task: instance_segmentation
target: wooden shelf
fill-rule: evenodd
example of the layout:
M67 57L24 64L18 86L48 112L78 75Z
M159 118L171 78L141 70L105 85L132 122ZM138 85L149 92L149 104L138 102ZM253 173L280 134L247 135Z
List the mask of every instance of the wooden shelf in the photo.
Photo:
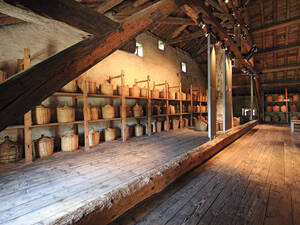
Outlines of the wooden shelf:
M5 128L5 129L9 130L10 129L22 129L26 126L22 125L12 125Z
M83 97L83 93L73 92L56 92L51 96L58 96L73 97Z
M120 118L113 118L109 119L103 119L91 120L87 121L92 123L95 122L102 122L115 121L119 121L122 119Z
M34 124L30 126L31 128L44 127L58 126L65 125L79 124L83 124L85 122L83 121L75 121L71 122L63 122L65 123L57 122L45 124Z
M139 117L128 117L125 119L146 119L148 117L146 116L143 116Z
M174 113L176 114L169 114L169 116L180 116L182 114L178 113Z
M166 114L160 114L158 115L152 115L152 117L155 117L153 118L158 117L166 117L168 115Z
M169 99L163 98L151 98L151 100L154 100L165 101ZM170 101L171 100L169 100L169 101Z
M128 96L124 98L127 99L141 99L146 100L149 98L145 97L136 97Z
M116 95L109 95L95 94L88 94L88 97L99 98L104 98L117 99L121 99L122 96Z

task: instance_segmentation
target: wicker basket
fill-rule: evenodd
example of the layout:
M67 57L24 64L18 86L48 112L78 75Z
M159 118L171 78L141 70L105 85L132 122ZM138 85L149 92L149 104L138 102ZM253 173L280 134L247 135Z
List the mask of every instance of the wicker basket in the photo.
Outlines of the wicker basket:
M282 105L280 108L281 112L287 112L287 108L286 105Z
M162 122L160 121L156 121L156 132L160 133L162 130Z
M129 93L131 97L140 97L140 89L137 85L133 85L132 88L129 89Z
M34 115L34 120L36 123L37 124L46 124L50 122L51 120L51 109L43 106L41 104L40 106L36 106L35 108Z
M58 107L56 108L57 116L57 121L61 123L66 122L71 122L75 121L75 108L69 107L70 106L66 106L62 107Z
M66 92L77 92L77 84L76 80L74 80L70 82L63 87L62 86L61 91Z
M153 89L152 91L151 89L151 98L156 99L160 98L159 97L159 91L157 89Z
M91 129L88 134L89 144L90 148L91 147L98 145L100 142L100 131L96 131L93 129Z
M204 122L200 120L195 120L195 130L200 131L207 131L207 124Z
M115 117L115 114L114 107L110 105L104 105L106 106L102 107L102 115L103 119L110 119Z
M113 85L110 83L106 81L107 82L105 82L100 85L101 87L101 94L106 95L112 96L113 94Z
M173 119L172 122L172 129L175 130L179 128L179 120L177 119Z
M88 120L95 120L99 119L99 108L96 106L89 106L88 109Z
M144 115L143 110L141 105L138 105L136 102L136 104L133 108L133 113L134 117L142 117Z
M159 92L159 98L166 98L166 92L163 90Z
M169 105L169 111L170 109L169 114L176 114L175 107L174 105Z
M165 120L164 123L164 131L168 131L170 128L170 123L168 123L168 120Z
M148 90L146 87L144 87L140 89L140 97L147 97L148 93L147 94Z
M136 124L135 127L135 136L140 137L138 136L143 136L143 134L144 126L140 124Z
M266 108L266 112L272 112L273 108L272 106L267 106Z
M111 141L116 139L116 129L114 128L106 128L104 131L104 135L105 141Z
M12 163L21 160L23 152L23 150L22 146L10 140L8 136L5 136L5 140L4 142L0 144L0 163Z
M97 92L97 87L96 82L85 80L87 81L84 80L82 79L78 81L78 85L81 91L83 92L84 90L84 83L86 82L87 88L87 93L94 94Z
M124 89L124 93L125 97L128 97L129 95L129 86L127 85L125 85ZM119 86L118 84L117 89L118 95L122 95L122 86Z
M272 102L273 100L273 96L272 95L268 95L266 99L267 102Z
M271 122L271 116L267 115L266 117L265 115L265 122Z
M272 117L272 121L277 123L278 122L280 121L280 117L276 115Z
M280 106L276 105L274 105L273 108L273 112L280 112Z
M44 135L40 135L42 136L37 140L36 144L37 156L41 158L49 156L53 154L54 152L54 140L53 138L45 137Z
M298 116L297 116L294 115L290 117L290 120L298 120L299 119Z
M300 101L300 95L299 94L295 94L294 96L293 94L293 101L296 102Z
M278 103L279 102L283 102L285 98L284 95L279 95L277 98Z
M295 104L291 104L290 107L290 112L297 112L297 105Z
M169 94L169 99L171 100L175 100L176 98L176 92L174 91L170 91Z
M74 134L73 132L69 132L69 133L61 137L61 147L62 151L73 151L78 149L78 135Z

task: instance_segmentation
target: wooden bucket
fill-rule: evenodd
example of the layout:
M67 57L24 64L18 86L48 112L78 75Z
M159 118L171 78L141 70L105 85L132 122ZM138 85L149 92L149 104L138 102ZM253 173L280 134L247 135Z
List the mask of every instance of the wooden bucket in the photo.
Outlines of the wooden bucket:
M162 130L162 122L160 121L156 121L156 132L160 133Z
M182 92L181 95L181 100L186 100L186 93Z
M129 86L127 85L125 85L124 90L124 96L127 97L129 96ZM117 89L118 95L122 95L122 86L119 86L118 84Z
M287 112L287 108L286 105L282 105L280 108L281 112Z
M35 107L34 116L34 120L36 123L37 124L46 124L50 122L51 120L51 109L43 106L44 105L39 105L41 106L37 106Z
M129 89L130 96L133 97L140 97L140 89L137 85L133 85L132 88Z
M77 84L76 80L72 80L72 81L68 83L60 89L62 90L60 91L67 92L77 92Z
M159 91L157 89L153 89L152 91L151 89L151 98L154 99L158 99L159 97Z
M8 136L5 136L5 138L4 142L0 144L0 163L12 163L21 160L23 154L23 150L22 146L10 140Z
M98 145L100 142L100 131L96 131L93 129L91 129L88 134L89 144L90 148L91 147Z
M71 122L75 121L75 108L69 107L70 106L66 106L62 107L58 107L56 108L57 116L57 121L61 123L66 122Z
M115 117L115 113L114 108L113 106L107 104L107 106L106 104L103 108L102 106L102 115L103 119L110 119Z
M143 134L144 126L140 124L136 124L135 127L135 136L140 137L138 136L143 136Z
M53 154L54 152L54 140L53 138L45 137L44 135L40 135L42 136L37 140L36 145L37 151L37 156L41 158L49 156Z
M113 94L113 85L110 83L106 81L100 85L101 87L101 94L106 95L112 96Z
M73 132L69 132L69 133L61 137L61 147L62 151L73 151L78 149L78 135L74 134Z
M297 105L295 104L291 104L290 107L290 112L297 112Z
M267 112L272 112L273 108L272 106L267 106L266 109Z
M179 128L179 120L175 119L173 119L172 122L172 126L173 130L175 130Z
M111 141L116 139L116 129L114 128L106 128L104 131L104 135L105 141Z
M78 79L78 85L81 91L83 92L84 90L84 83L86 82L87 88L87 93L94 94L97 92L97 87L96 82L86 80L86 81L84 79L80 79L79 81Z
M95 120L99 119L99 108L96 106L88 106L88 120Z
M293 94L293 101L295 102L299 102L300 100L300 95L299 94L295 94L294 96Z
M140 117L144 116L142 106L137 104L136 102L136 104L133 108L133 113L134 117Z
M276 105L274 105L273 108L273 112L280 112L280 106Z
M141 88L140 91L140 97L147 97L148 93L147 95L148 90L145 86L144 88Z
M271 122L271 116L267 115L266 117L265 115L265 122Z

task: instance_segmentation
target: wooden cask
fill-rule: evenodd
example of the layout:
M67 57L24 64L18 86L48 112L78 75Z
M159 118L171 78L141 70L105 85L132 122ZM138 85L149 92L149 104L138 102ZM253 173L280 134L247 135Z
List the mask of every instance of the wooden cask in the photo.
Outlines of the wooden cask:
M110 119L115 117L115 114L114 107L108 104L103 107L102 108L102 115L103 119Z
M75 108L69 107L70 106L66 106L62 107L58 107L56 108L57 116L57 121L61 123L66 122L71 122L75 121Z
M140 89L140 97L147 97L148 95L148 89L145 87L144 87Z
M21 160L23 154L23 150L22 146L10 140L8 136L5 136L5 138L4 142L0 144L0 163L13 163L18 161Z
M43 135L41 135L41 136L36 142L36 148L37 156L41 158L49 156L53 154L54 152L54 139L52 138L47 137Z
M124 96L127 97L129 96L129 86L127 85L125 85L124 90ZM117 89L118 95L122 95L122 86L119 86L118 84Z
M78 135L74 134L73 132L69 132L69 133L61 137L61 147L62 151L73 151L78 149Z
M88 136L89 142L89 146L92 147L98 145L100 142L100 131L96 131L93 129L92 128L89 132Z
M46 107L42 105L38 106L36 106L34 112L34 120L36 124L46 124L50 122L51 120L51 109Z

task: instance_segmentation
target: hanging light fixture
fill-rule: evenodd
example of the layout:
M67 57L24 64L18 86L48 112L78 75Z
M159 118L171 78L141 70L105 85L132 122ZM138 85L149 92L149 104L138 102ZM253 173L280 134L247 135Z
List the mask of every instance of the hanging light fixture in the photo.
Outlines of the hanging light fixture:
M206 25L205 24L202 18L202 13L199 13L198 15L197 22L199 26L203 29L204 29Z
M207 30L205 34L206 37L210 34L212 33L212 28L211 24L208 24L207 26Z

